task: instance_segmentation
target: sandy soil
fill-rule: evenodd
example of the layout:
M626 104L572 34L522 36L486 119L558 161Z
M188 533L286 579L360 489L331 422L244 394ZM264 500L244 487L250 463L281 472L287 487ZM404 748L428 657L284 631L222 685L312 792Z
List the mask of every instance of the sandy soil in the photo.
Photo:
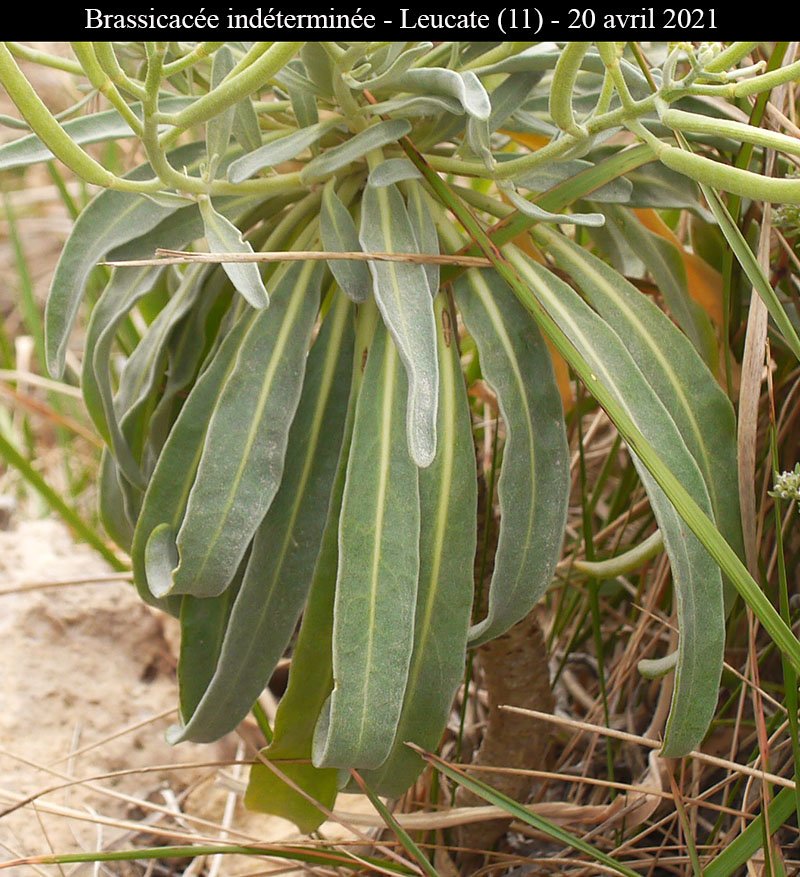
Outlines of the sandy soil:
M180 843L192 833L220 840L226 828L231 841L286 839L296 835L288 822L245 811L237 797L220 783L222 768L183 765L235 758L240 740L233 735L211 746L185 744L172 748L164 740L164 731L175 717L176 689L171 631L165 628L166 620L142 604L129 584L118 580L34 590L19 590L42 582L108 575L108 568L88 547L74 544L64 526L52 520L21 522L0 534L0 593L0 611L0 808L72 779L83 779L122 770L138 772L47 792L34 804L0 818L0 861L35 854ZM186 875L266 873L264 861L231 857L209 864L197 860ZM145 874L143 866L118 863L95 872L95 865L64 866L64 875ZM36 873L29 865L2 872L14 877ZM176 837L148 834L148 827L157 824ZM182 873L186 861L176 870L158 866L151 874ZM37 873L59 873L51 867Z

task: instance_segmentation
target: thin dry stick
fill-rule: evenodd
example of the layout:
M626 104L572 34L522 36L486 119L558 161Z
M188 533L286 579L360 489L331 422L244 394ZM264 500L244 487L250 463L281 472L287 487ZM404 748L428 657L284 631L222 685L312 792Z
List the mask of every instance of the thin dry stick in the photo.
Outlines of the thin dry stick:
M0 589L0 597L8 595L29 592L66 587L99 584L109 584L126 583L131 580L131 573L107 573L107 574L90 577L82 577L70 579L55 579L47 581L23 583L14 587Z
M175 813L167 807L98 785L90 779L74 779L63 773L52 769L10 752L0 747L0 753L19 762L62 778L65 782L30 796L11 795L3 791L7 797L11 797L14 802L3 810L0 816L4 816L18 809L31 806L35 809L43 807L36 801L41 795L67 787L82 786L96 793L174 818ZM148 768L140 768L124 769L100 776L102 778L112 778L126 775L152 772L158 770L159 766ZM195 823L206 828L222 830L222 826L215 822L185 813L181 815L186 822ZM241 831L230 831L248 842L258 839Z
M327 819L335 821L363 842L374 844L374 840L355 828L351 821L349 814L336 814L316 799L278 768L275 763L266 758L260 750L255 750L248 742L244 741L248 749L255 752L255 757L293 791L300 795L324 814ZM411 869L415 873L421 874L421 870L415 865L382 844L375 844L375 848L400 864ZM353 853L347 853L359 861L363 861Z
M596 734L600 734L655 749L661 748L662 743L645 737L576 720L528 709L506 705L500 708L576 729ZM721 768L733 771L791 789L796 789L793 781L777 775L752 768L748 766L693 750L686 756L712 765Z
M61 426L71 432L80 436L97 448L104 447L96 434L74 419L57 411L45 403L27 394L8 386L0 381L0 394L8 398L18 406L32 413L43 417Z
M287 251L248 253L212 253L192 252L158 248L155 258L149 259L101 262L102 265L113 267L140 267L197 263L265 263L295 261L378 261L425 264L453 265L471 267L491 267L491 262L483 257L460 255L405 253L366 253L362 251L339 252L321 251Z
M36 386L46 390L70 396L77 399L82 399L81 389L64 383L40 376L34 373L26 372L16 369L0 369L0 380L11 383L25 383L31 386Z
M119 738L172 715L177 712L177 707L176 706L125 727L92 743L87 744L70 754L58 758L49 763L47 767L52 767L70 758L76 758Z

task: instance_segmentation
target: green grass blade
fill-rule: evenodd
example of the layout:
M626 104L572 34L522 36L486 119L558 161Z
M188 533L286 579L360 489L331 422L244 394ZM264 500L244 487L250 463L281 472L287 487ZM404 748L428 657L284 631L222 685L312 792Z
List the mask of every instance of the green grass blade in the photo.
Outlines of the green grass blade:
M368 798L385 823L397 837L403 847L429 877L439 877L438 873L425 855L408 833L399 823L378 796L362 778L355 771L351 771L351 775L357 785Z
M764 845L765 826L764 813L757 816L723 851L704 868L704 877L729 877L736 874ZM771 832L775 832L792 817L795 809L795 790L788 788L782 788L768 806L768 821Z
M362 871L365 863L401 874L411 874L415 873L398 863L370 857L353 858L345 852L317 847L311 848L289 845L267 845L255 846L212 844L195 844L183 846L146 847L128 850L101 851L33 856L0 863L0 870L26 865L54 865L80 863L130 861L157 859L180 859L220 855L240 855L284 859L324 867L340 867L355 871Z
M588 843L576 837L550 821L531 812L517 802L464 772L454 767L434 754L419 750L420 756L429 761L436 770L442 773L455 783L467 789L487 802L500 808L512 817L533 827L555 841L582 853L591 859L626 877L638 877L637 872L607 855Z

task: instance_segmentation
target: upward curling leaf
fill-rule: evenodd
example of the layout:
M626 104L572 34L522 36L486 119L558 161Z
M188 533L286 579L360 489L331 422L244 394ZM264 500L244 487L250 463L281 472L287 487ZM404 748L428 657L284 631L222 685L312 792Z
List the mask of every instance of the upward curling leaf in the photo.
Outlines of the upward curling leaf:
M439 375L436 348L436 329L431 291L425 267L419 264L392 262L370 262L375 297L384 321L392 336L408 376L408 401L406 419L409 452L419 467L429 466L436 454L436 427ZM368 186L364 192L360 238L366 252L420 253L420 249L403 199L396 184L378 188Z
M253 254L253 247L245 240L237 227L213 208L210 199L202 198L199 202L200 211L203 219L205 234L211 253L226 254L236 253ZM223 268L236 289L253 308L266 308L269 303L269 297L256 262L223 262Z

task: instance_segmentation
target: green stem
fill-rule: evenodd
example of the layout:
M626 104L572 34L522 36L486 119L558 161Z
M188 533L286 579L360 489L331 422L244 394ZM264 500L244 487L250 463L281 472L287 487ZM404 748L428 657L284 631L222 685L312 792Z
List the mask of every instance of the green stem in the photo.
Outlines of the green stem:
M119 64L112 42L94 42L93 45L98 62L103 70L114 83L138 100L144 99L144 89L142 84L130 78Z
M734 42L724 50L705 66L705 71L710 72L724 72L736 66L740 60L750 53L759 44L756 40L752 42Z
M737 141L765 147L789 154L800 155L800 139L777 132L732 120L708 117L675 109L670 109L662 114L661 121L669 128L686 133L697 133L713 136L729 136Z
M55 156L80 177L88 182L111 188L118 179L73 142L67 135L17 66L7 44L3 43L0 47L0 82L29 125Z
M83 70L80 65L74 61L34 49L17 42L7 42L6 46L15 57L35 63L39 65L69 73L81 77L83 76Z
M142 124L126 102L99 62L95 50L95 43L91 42L71 42L72 49L82 66L86 76L94 87L105 96L128 124L136 135L141 137L142 131Z
M771 90L781 85L795 81L800 77L800 60L791 64L774 70L748 80L742 81L731 87L731 96L735 99L754 95L762 92Z
M166 78L170 78L178 73L211 55L225 43L219 42L212 42L208 41L197 44L191 51L176 60L164 65L163 70L163 74Z
M173 129L161 138L162 146L175 142L181 133L191 126L202 123L226 110L259 89L271 80L274 76L297 52L302 45L302 42L274 42L263 55L240 73L233 73L224 79L219 87L208 93L183 110L173 115L159 114L155 122L172 125Z

